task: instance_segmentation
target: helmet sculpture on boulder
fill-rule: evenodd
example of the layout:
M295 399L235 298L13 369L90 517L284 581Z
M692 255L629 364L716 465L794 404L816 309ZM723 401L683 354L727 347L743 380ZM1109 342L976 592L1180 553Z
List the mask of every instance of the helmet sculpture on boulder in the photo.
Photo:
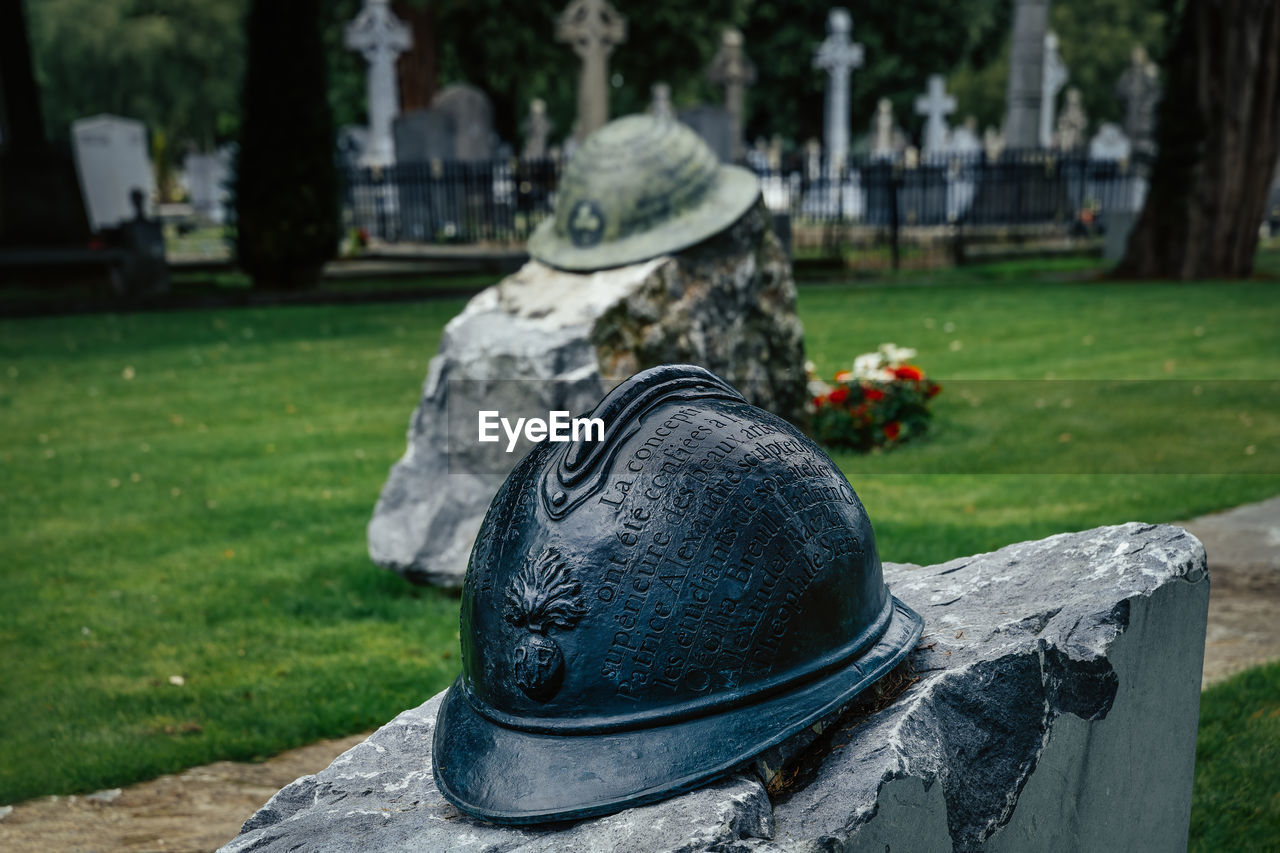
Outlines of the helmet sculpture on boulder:
M759 180L747 169L721 164L714 153L692 129L672 119L633 114L613 121L589 136L566 166L554 214L540 224L528 241L530 256L551 266L574 271L589 271L631 264L693 246L725 229L745 214L760 197Z
M701 367L667 366L639 373L610 392L592 413L606 424L603 440L540 444L518 464L495 497L472 552L461 599L462 674L442 702L434 737L435 777L441 792L464 812L501 823L531 823L604 814L694 788L787 739L840 708L905 657L921 633L920 618L886 589L870 520L843 474L816 445L783 420L748 404L727 384Z

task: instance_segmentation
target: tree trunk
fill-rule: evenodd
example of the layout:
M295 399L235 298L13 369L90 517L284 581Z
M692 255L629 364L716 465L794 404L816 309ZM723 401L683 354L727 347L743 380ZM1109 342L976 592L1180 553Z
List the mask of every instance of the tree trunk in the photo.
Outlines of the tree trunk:
M411 49L402 53L397 61L397 73L402 112L428 108L436 92L437 84L435 30L435 13L431 2L398 0L393 5L393 12L411 28L413 42Z
M1186 0L1178 34L1166 55L1167 81L1159 112L1158 151L1146 203L1128 243L1126 256L1117 271L1122 276L1185 279L1248 276L1251 271L1268 194L1280 150L1280 4L1273 0Z

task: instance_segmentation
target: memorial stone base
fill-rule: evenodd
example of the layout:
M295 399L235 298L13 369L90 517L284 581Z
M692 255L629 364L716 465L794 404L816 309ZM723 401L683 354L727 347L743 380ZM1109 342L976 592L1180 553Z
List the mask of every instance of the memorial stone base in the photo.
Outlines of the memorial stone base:
M1185 850L1187 841L1209 587L1204 550L1197 539L1177 527L1131 523L1028 542L930 567L886 563L884 577L896 596L923 615L926 633L903 667L884 680L885 690L901 690L889 705L868 712L865 701L825 730L797 736L808 747L766 785L762 761L714 784L663 802L592 820L537 828L495 826L466 817L445 801L434 786L430 751L439 695L403 713L320 772L287 785L250 819L225 851L594 851L932 851Z
M545 418L556 409L577 415L592 409L609 387L641 370L663 364L688 363L706 367L732 384L750 402L793 421L802 416L806 396L802 327L795 312L796 292L787 255L771 227L771 217L761 202L725 231L681 252L626 266L584 274L560 271L535 260L475 297L446 327L438 354L432 359L418 407L410 420L406 452L390 471L367 530L371 561L416 583L460 587L476 534L493 497L508 472L533 445L522 442L514 453L505 453L500 443L477 445L476 413L495 410L515 424L516 416Z

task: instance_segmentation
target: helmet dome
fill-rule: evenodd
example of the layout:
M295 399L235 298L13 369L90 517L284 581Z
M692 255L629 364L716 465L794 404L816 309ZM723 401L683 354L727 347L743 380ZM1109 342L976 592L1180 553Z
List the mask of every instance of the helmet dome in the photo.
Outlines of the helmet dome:
M696 366L667 366L639 373L610 392L592 414L605 422L604 440L539 444L513 471L494 499L470 558L461 599L462 674L441 705L435 735L435 775L440 791L463 811L497 822L527 823L608 813L694 787L776 745L840 707L903 659L921 633L921 618L887 592L869 518L846 478L820 448L788 423L749 404L721 379Z

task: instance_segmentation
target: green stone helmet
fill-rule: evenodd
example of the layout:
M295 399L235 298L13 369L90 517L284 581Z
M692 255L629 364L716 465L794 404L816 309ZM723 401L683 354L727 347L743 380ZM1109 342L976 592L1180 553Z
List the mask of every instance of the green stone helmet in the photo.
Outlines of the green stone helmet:
M746 213L761 195L758 179L746 169L723 164L694 131L675 120L645 115L632 115L613 121L589 136L568 164L562 177L554 216L542 222L528 240L529 255L545 264L572 271L589 271L635 263L692 246L720 232Z

